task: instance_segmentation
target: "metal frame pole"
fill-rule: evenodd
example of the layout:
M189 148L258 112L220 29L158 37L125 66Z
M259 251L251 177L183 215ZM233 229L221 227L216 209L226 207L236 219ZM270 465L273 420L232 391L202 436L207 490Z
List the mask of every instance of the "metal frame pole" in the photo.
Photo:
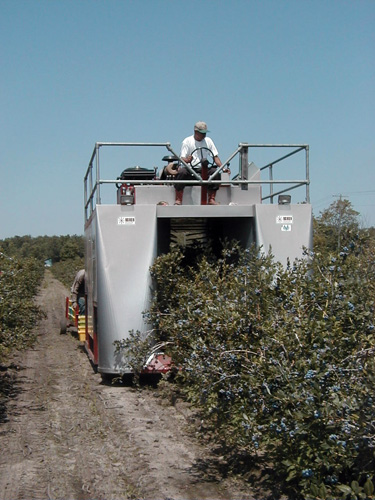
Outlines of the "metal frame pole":
M96 191L97 189L96 196L96 202L97 204L101 204L100 193L100 173L99 156L99 152L100 144L98 143L96 143Z
M248 180L248 166L249 162L248 159L249 153L249 149L247 145L245 145L241 147L240 155L240 159L241 179L244 180ZM242 185L241 186L241 190L248 190L248 184L244 184Z
M306 203L310 203L310 189L309 166L309 146L307 145L305 149L306 153L306 174L305 176L307 181L306 188Z

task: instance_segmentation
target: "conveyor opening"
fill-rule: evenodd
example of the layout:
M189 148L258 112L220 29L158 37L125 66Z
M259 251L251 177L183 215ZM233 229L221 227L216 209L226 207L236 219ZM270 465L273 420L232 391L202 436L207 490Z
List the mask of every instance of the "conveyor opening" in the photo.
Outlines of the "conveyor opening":
M212 249L219 254L224 240L237 240L243 248L248 248L255 240L254 217L245 217L229 218L225 217L211 218L185 218L168 218L158 219L158 255L168 253L172 244L176 244L182 247L188 247L197 244L206 244L211 243Z

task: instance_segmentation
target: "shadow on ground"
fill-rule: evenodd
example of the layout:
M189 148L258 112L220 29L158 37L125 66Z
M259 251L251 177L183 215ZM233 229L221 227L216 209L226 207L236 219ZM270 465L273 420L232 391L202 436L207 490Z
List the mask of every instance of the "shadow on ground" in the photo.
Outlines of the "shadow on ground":
M15 398L21 391L21 385L17 375L18 372L22 370L22 367L21 367L12 363L8 366L4 365L0 365L0 424L8 421L7 412L8 404L10 399Z

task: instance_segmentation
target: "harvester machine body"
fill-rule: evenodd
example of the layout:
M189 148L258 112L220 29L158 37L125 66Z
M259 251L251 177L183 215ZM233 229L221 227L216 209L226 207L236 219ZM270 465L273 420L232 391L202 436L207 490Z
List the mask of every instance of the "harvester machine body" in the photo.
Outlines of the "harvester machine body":
M158 173L157 169L127 165L121 176L109 180L102 177L102 165L99 153L110 148L123 151L148 148L153 151L167 150L171 156L165 156L169 162L172 157L179 163L184 163L167 143L96 143L84 180L85 195L86 343L86 348L92 360L102 374L123 374L131 371L124 352L116 351L115 342L128 338L131 331L145 335L153 335L143 315L150 305L152 287L150 268L157 256L168 252L172 242L186 247L196 240L203 242L210 240L235 239L246 249L255 243L264 252L271 251L275 259L284 265L303 255L304 248L312 248L312 213L309 201L309 166L307 145L256 145L241 143L221 168L221 180L196 178L186 181L182 206L174 206L176 178ZM280 161L302 153L304 169L302 179L275 180L274 170ZM287 153L260 168L248 160L249 154L259 148L287 149ZM215 184L220 184L216 199L221 205L202 204L202 190ZM169 358L160 358L151 362L156 371L162 372L169 369ZM224 172L238 155L238 175L232 176ZM303 190L302 199L297 203L292 203L291 194ZM103 202L105 188L109 193L109 202ZM120 173L121 167L110 165ZM262 179L267 172L268 179Z

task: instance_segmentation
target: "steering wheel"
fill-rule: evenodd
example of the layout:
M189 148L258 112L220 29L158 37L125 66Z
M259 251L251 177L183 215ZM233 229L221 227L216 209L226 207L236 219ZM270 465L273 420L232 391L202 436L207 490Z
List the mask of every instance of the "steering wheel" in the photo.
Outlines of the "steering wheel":
M205 147L199 147L194 150L191 154L191 156L194 156L194 153L198 152L207 151L211 159L209 158L201 158L199 162L193 164L194 158L190 164L192 168L197 168L199 165L202 166L202 162L206 160L208 165L206 166L211 167L215 166L214 158L214 154L213 153L209 148Z

